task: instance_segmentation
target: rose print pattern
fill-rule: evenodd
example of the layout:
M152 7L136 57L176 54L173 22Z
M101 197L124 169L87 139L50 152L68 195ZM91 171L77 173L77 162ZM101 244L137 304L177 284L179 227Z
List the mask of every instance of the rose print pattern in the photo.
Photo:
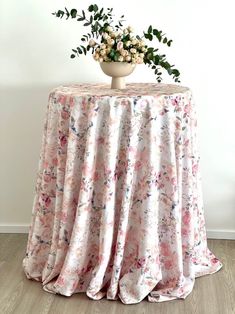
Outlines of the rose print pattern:
M27 277L42 282L43 289L50 292L70 296L75 293L84 292L92 299L97 300L104 297L114 300L120 298L123 303L128 304L137 303L147 297L150 302L159 302L180 298L184 299L192 291L196 277L214 273L223 266L208 248L207 244L201 187L199 156L197 148L197 121L191 92L187 87L159 84L129 84L126 90L110 90L107 85L81 85L56 87L50 94L46 118L29 235L26 255L23 261L23 267Z

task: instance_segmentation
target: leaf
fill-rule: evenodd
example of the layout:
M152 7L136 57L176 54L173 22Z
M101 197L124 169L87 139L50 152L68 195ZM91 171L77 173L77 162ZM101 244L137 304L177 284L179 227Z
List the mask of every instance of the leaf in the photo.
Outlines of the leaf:
M92 23L89 22L87 22L82 25L87 26L88 26Z
M168 47L170 47L172 42L172 40L169 40L167 43Z
M67 16L67 20L69 18L70 14L67 8L65 7L66 14Z
M97 12L98 10L98 6L95 4L93 7L94 12ZM103 9L102 8L102 10L103 10Z
M163 40L164 45L166 42L167 44L168 39L167 41L167 37L166 36Z
M180 73L177 69L173 69L172 72L172 74L176 75L174 76L179 76L180 74Z
M148 32L149 34L152 33L152 26L150 25L148 29Z
M155 55L154 60L155 65L158 65L160 60L160 59L159 55Z
M167 71L169 75L172 75L172 69L170 68L168 68Z
M61 10L58 10L57 14L56 12L56 17L58 17L62 18L63 17L65 12Z
M78 21L82 21L86 19L83 17L81 17L76 20Z
M71 54L70 58L72 58L72 59L76 57L74 54Z
M88 11L91 12L94 10L94 5L90 5L88 8Z
M72 18L76 18L77 12L77 10L76 9L72 9L70 12L70 14Z
M153 33L157 38L159 41L160 43L162 39L161 33L163 32L161 31L157 31L159 30L155 29L154 28Z
M144 33L144 37L149 40L152 41L153 37L152 34Z
M79 54L82 54L83 53L80 47L77 47L77 50Z
M86 55L87 52L85 47L83 46L81 46L82 49L84 54Z

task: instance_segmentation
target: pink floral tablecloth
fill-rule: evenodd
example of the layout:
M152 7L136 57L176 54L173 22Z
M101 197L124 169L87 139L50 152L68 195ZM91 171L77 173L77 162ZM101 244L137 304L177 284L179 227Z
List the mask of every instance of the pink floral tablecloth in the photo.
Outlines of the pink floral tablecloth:
M138 303L146 297L151 302L158 302L180 298L184 298L192 291L196 277L214 273L223 266L207 246L200 176L199 157L197 143L197 123L191 91L185 87L175 85L153 84L129 84L125 90L112 90L106 85L83 85L60 86L50 93L45 125L31 225L28 239L27 252L23 262L24 270L28 278L41 281L45 291L70 296L75 293L84 292L91 298L96 300L105 297L111 300L119 299L126 304Z

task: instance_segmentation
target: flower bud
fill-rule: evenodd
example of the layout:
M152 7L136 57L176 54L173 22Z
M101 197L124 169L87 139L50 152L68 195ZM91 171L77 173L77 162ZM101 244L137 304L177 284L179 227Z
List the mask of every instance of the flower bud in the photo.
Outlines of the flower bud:
M96 44L97 43L93 40L95 39L90 39L89 44L90 47L94 47Z

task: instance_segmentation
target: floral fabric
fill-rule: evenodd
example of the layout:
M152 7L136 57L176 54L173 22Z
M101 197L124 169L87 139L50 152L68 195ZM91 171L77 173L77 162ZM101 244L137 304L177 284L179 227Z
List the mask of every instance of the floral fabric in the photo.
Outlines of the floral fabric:
M221 262L208 250L203 209L197 138L197 123L191 91L185 87L175 85L153 84L129 84L125 90L112 90L106 85L87 85L60 86L50 93L38 173L32 219L28 240L27 252L22 264L27 277L42 282L44 290L68 296L80 292L85 292L90 298L98 300L104 297L114 300L118 298L125 304L137 303L147 297L150 302L158 302L180 298L184 298L192 291L196 277L214 273L222 267Z

